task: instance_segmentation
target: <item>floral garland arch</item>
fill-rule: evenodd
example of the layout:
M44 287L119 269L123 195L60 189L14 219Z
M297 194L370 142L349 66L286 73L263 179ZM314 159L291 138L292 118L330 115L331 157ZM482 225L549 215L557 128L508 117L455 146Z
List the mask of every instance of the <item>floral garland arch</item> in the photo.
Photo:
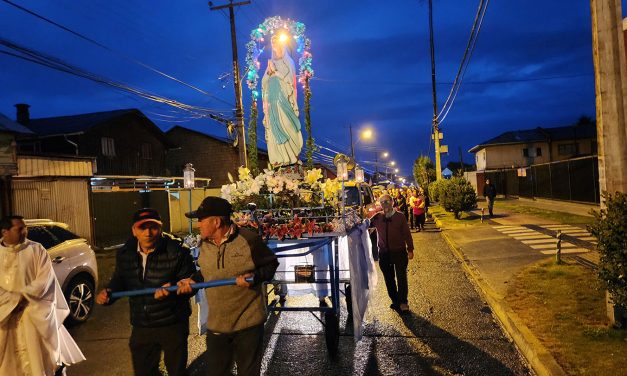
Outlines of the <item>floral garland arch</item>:
M266 19L256 28L251 31L250 40L246 45L247 49L246 61L247 65L246 74L247 85L251 92L251 107L248 134L248 144L249 165L255 174L259 169L257 155L257 124L258 112L257 101L259 97L258 84L260 67L259 56L264 52L266 36L271 35L278 30L285 30L294 38L296 45L296 53L300 55L299 60L299 81L303 88L304 96L304 105L305 127L308 134L306 145L306 164L308 168L313 168L313 156L315 145L311 132L310 102L311 96L309 81L314 75L312 67L311 40L305 36L305 27L303 23L287 19L283 19L279 16L274 16Z

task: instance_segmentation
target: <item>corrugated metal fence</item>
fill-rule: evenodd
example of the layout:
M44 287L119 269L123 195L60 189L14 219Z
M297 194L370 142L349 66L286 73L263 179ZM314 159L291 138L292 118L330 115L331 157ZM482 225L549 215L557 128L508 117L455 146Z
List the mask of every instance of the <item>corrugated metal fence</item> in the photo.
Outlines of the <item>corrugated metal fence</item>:
M481 172L477 172L477 185L478 193L482 194L484 180L489 178L496 187L498 194L535 198L543 198L590 203L600 203L600 197L598 167L598 157L593 156L535 165L521 169L507 169Z
M92 241L88 191L89 191L88 181L84 179L59 179L39 180L31 180L13 179L12 184L12 191L13 213L32 219L44 218L66 223L70 226L70 229L78 235L85 238L91 243Z

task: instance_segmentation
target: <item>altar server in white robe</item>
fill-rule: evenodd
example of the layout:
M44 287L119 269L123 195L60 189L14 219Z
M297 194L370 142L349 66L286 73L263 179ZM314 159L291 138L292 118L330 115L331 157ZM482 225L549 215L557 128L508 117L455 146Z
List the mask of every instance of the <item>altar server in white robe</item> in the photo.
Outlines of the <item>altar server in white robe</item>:
M63 365L70 365L86 359L63 325L63 321L70 312L53 270L51 261L45 248L40 244L27 239L27 228L22 216L10 216L0 219L0 229L2 236L0 240L0 375L22 376L63 374Z

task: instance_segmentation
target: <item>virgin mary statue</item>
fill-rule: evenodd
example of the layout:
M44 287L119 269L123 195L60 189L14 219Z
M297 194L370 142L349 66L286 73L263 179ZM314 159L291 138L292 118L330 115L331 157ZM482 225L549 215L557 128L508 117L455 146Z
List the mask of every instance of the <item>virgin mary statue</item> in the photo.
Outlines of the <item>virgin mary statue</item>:
M285 46L281 44L279 33L275 33L271 38L272 50L272 58L268 60L268 65L262 80L262 95L264 115L263 121L270 163L274 166L283 166L297 163L303 144L297 99L297 94L295 65Z

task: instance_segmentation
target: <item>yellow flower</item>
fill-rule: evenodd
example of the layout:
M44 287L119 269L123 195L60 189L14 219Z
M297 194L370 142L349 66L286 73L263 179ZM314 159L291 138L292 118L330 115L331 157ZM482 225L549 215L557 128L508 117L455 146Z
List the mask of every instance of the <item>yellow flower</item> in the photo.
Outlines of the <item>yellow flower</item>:
M252 179L252 177L250 174L250 170L247 168L242 166L238 168L238 170L239 180L243 181L245 180Z
M322 178L322 173L321 169L314 169L307 171L307 172L304 178L305 183L312 185Z

